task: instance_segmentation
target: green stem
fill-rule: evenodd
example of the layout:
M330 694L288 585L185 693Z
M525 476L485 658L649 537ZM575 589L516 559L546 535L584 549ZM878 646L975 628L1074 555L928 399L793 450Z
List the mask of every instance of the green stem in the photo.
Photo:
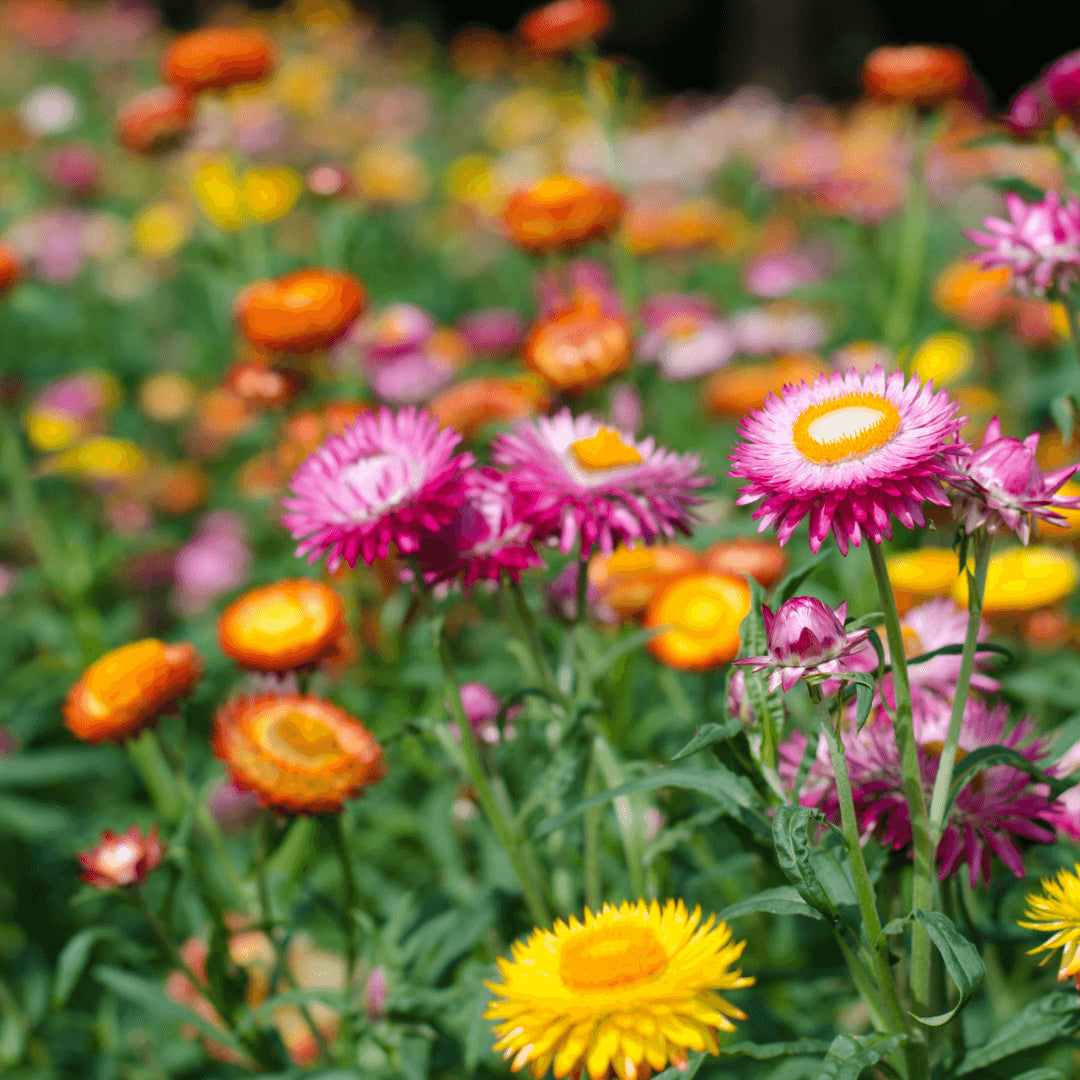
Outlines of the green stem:
M440 618L435 611L433 598L425 585L421 568L414 564L415 585L431 630L433 644L440 661L450 709L461 735L461 745L466 773L489 822L512 864L531 915L538 926L549 926L551 921L539 876L534 852L510 814L504 813L494 795L485 773L473 731L462 706L460 688Z
M647 894L644 866L645 835L643 799L631 796L621 796L615 800L615 809L634 898L645 898ZM592 760L609 790L619 786L625 781L625 777L611 745L601 732L595 730L592 747Z
M343 809L330 826L342 871L344 886L344 925L346 944L344 989L346 994L351 992L358 954L357 924L354 912L359 903L359 891L350 854L346 815ZM342 1030L344 1045L343 1052L345 1064L355 1064L355 1052L351 1019L351 1014L343 1017ZM319 1039L321 1047L324 1043Z
M600 909L603 898L602 874L600 862L600 833L602 810L601 806L592 806L585 811L584 830L584 871L586 904L591 911L596 912ZM587 768L585 784L585 797L598 794L600 787L599 770L593 754L590 758Z
M524 640L534 660L544 689L552 699L565 705L567 700L558 685L548 657L543 645L535 618L528 604L520 582L508 577L506 583L524 635Z
M1080 364L1080 321L1078 321L1078 313L1068 293L1062 293L1059 298L1066 313L1069 337L1073 353Z
M933 880L934 851L914 727L911 694L901 624L882 549L878 543L868 540L868 549L885 621L895 696L894 734L900 755L904 789L911 821L914 852L914 882ZM931 941L920 923L912 926L911 971L913 1011L918 1015L928 1015L931 995L932 964ZM930 1073L926 1041L921 1032L913 1031L908 1046L911 1063L917 1067L910 1080L921 1080Z

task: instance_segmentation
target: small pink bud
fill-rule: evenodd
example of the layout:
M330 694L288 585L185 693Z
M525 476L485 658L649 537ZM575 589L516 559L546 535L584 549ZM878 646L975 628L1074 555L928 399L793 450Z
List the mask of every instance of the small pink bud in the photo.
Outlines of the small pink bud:
M379 1020L385 1018L387 1010L388 986L384 970L381 966L376 966L372 970L368 978L363 994L363 1002L366 1015L369 1020Z

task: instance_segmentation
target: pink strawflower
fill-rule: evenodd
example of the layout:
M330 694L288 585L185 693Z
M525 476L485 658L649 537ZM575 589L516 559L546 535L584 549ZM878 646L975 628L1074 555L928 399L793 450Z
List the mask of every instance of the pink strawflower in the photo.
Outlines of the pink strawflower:
M326 554L331 572L343 563L353 568L360 557L367 564L386 557L392 545L405 555L417 552L424 534L437 531L453 521L461 499L461 473L472 464L472 454L454 454L461 437L457 432L441 428L431 415L411 407L395 412L383 407L376 412L363 414L339 436L332 436L298 468L289 484L294 496L285 500L284 524L299 543L296 554L313 561Z
M716 316L685 312L662 319L643 333L638 346L638 353L641 359L656 362L665 378L672 380L692 379L709 373L727 364L735 353L735 343L730 327Z
M1053 842L1055 806L1046 787L1011 765L994 765L968 776L955 802L936 854L939 880L967 865L970 884L989 883L992 856L996 855L1018 878L1025 874L1017 837L1038 842ZM861 829L867 834L874 833L895 850L911 849L912 833L899 753L889 713L879 708L857 734L850 725L842 737ZM972 697L966 704L956 763L976 749L1001 745L1017 751L1034 764L1046 756L1045 742L1033 738L1033 724L1026 720L1007 731L1008 709L1006 705L992 706ZM919 748L920 771L927 800L931 797L949 724L950 704L932 695L918 694L913 695L915 733ZM832 821L839 821L839 806L824 741L822 737L806 783L798 795L801 804L820 808ZM781 748L781 775L791 786L807 737L787 740Z
M471 353L478 356L499 356L511 353L521 346L525 332L525 324L521 314L510 308L490 308L477 311L463 317L457 322L457 329L468 345Z
M512 490L523 497L537 539L556 539L565 554L580 543L581 554L587 556L596 547L609 556L618 544L644 542L690 532L694 506L702 500L694 492L711 481L698 473L700 458L694 454L682 455L657 447L652 437L639 440L605 425L602 421L588 414L575 417L566 408L554 416L521 422L513 432L501 435L493 442L492 459L507 470L506 479Z
M1039 84L1046 92L1058 112L1067 116L1075 116L1080 102L1080 50L1075 50L1064 55L1050 65L1041 76Z
M503 738L514 739L516 732L510 723L521 711L521 706L512 706L505 714L506 726L502 731L497 724L502 704L500 699L490 687L480 682L469 682L461 685L460 690L461 703L467 719L477 739L489 745L497 745ZM447 726L455 738L460 738L460 731L456 723L452 722Z
M1080 841L1080 741L1072 745L1059 759L1045 769L1048 775L1058 778L1072 778L1076 780L1074 786L1061 793L1048 818L1057 830L1059 834L1073 841Z
M753 671L770 671L768 686L771 693L780 687L786 692L801 680L821 681L822 677L844 672L846 659L860 648L869 636L868 628L847 633L844 627L848 603L842 603L834 610L817 598L799 595L784 602L775 614L763 603L761 607L767 641L767 655L736 660L735 664L751 666Z
M417 555L429 583L459 581L466 588L481 580L497 581L504 573L517 582L523 570L543 566L543 561L535 548L533 530L525 498L508 484L506 478L497 469L471 469L462 476L461 492L453 518L439 531L425 534L421 539Z
M995 416L987 426L982 445L961 456L957 462L959 477L953 482L959 496L954 505L954 514L969 534L982 526L992 534L1004 527L1015 533L1025 546L1033 534L1037 535L1037 518L1062 527L1068 522L1055 510L1080 508L1080 499L1056 493L1076 472L1080 465L1074 465L1044 474L1035 457L1040 434L1034 432L1023 441L1002 436L999 419Z
M1049 101L1044 87L1037 85L1024 87L1015 95L1010 103L1005 120L1010 131L1016 138L1032 138L1049 127L1055 117L1055 109Z
M922 503L949 504L940 482L952 473L951 459L960 452L958 406L948 395L914 379L905 384L901 371L886 375L877 367L865 378L854 371L820 375L811 385L786 386L782 398L770 395L762 409L751 412L739 429L744 440L730 454L734 466L729 475L745 477L751 482L742 488L737 503L742 506L764 500L753 516L761 521L758 532L775 527L781 544L786 543L803 519L809 516L810 546L816 553L831 531L842 554L846 555L850 544L859 545L864 535L877 544L890 537L893 516L908 528L923 525Z
M986 218L983 223L984 232L966 231L967 237L986 250L973 257L984 268L1008 267L1011 271L1016 288L1024 295L1044 296L1049 292L1063 296L1080 278L1080 203L1072 194L1063 203L1058 194L1050 191L1039 202L1027 203L1013 192L1004 196L1010 219Z
M83 869L82 879L89 884L102 889L125 887L141 883L161 862L164 850L158 834L158 828L156 824L145 836L138 827L133 825L126 833L118 835L108 830L103 831L96 847L85 853L79 853L77 857Z

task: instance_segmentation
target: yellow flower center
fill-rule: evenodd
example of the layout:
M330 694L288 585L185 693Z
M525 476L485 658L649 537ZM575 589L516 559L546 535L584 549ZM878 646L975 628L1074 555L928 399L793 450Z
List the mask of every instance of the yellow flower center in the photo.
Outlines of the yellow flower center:
M317 717L300 713L289 713L274 719L265 732L267 739L275 741L285 749L287 755L303 760L305 764L313 764L315 760L335 757L343 752L341 745L334 731Z
M906 625L902 625L901 629L904 645L905 657L908 659L921 655L924 650L922 641L916 631Z
M595 435L574 442L570 448L579 465L588 471L599 471L640 464L645 459L636 448L624 442L617 431L603 426Z
M796 447L805 458L817 464L828 465L857 458L888 443L900 429L901 417L895 405L882 395L866 392L855 392L811 405L800 414L793 427L793 440Z
M581 192L583 186L581 182L573 178L562 175L553 175L542 181L533 188L532 193L535 199L542 203L556 204L565 199L575 196Z
M654 932L645 926L622 924L595 928L578 933L563 942L559 950L559 973L564 983L575 989L594 990L625 987L644 980L662 968L667 963L667 954Z

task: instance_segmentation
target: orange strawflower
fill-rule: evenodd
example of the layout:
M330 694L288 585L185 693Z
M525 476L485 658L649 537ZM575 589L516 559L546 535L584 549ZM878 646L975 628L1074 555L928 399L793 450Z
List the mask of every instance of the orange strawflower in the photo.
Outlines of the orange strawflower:
M495 376L477 377L452 386L438 394L429 404L429 409L443 427L453 427L467 439L488 425L495 423L512 423L546 410L551 402L545 385L533 375L517 378L507 378Z
M738 576L749 575L765 589L769 589L781 579L787 569L788 559L777 540L755 537L741 537L718 542L706 551L702 559L704 570L709 573Z
M186 89L170 85L155 87L137 94L120 109L117 116L116 134L120 144L133 153L150 154L172 147L182 140L190 131L194 118L194 106L192 97Z
M279 435L275 458L281 475L287 479L303 461L318 449L329 435L340 435L348 425L369 408L364 402L343 400L327 403L320 412L305 410L286 418Z
M629 324L625 319L605 313L597 303L587 299L558 314L537 323L524 343L523 354L526 365L556 390L571 392L579 392L596 387L627 367L630 361L633 343Z
M231 603L220 617L218 628L220 647L225 654L246 668L261 671L286 671L317 662L334 650L336 640L344 629L344 605L337 593L328 586L310 579L291 579L252 589Z
M326 269L307 269L290 273L275 279L254 282L241 292L236 301L235 310L239 329L244 338L256 347L279 352L308 353L323 350L340 338L362 312L366 303L366 293L360 282L347 273Z
M828 369L821 357L811 353L796 353L778 357L770 361L730 365L712 374L702 386L702 397L707 410L717 417L742 418L748 411L761 408L769 394L779 394L786 384L810 383Z
M105 654L87 668L68 693L64 706L64 723L76 737L90 743L123 739L135 733L179 698L190 693L202 673L202 660L191 643L168 644L156 639L144 639L121 647Z
M646 627L672 627L649 640L648 649L661 662L682 670L703 671L731 662L737 655L740 647L739 626L750 610L750 589L744 578L725 574L699 573L684 576L672 581L657 593L648 607L644 622Z
M622 212L622 199L614 189L601 183L564 175L552 175L534 186L514 192L508 199L503 211L502 220L511 238L525 250L535 253L544 253L563 250L610 233L617 225Z
M0 243L0 296L6 294L23 278L23 265L18 255L7 245Z
M165 81L194 93L210 89L223 89L237 84L260 81L267 77L275 67L274 45L264 32L251 28L228 28L208 27L180 36L171 43L162 56L161 69Z
M916 106L929 107L963 96L974 79L966 58L958 49L928 44L911 44L902 46L883 46L873 50L865 59L861 74L862 84L867 94L879 100L905 103Z
M286 811L317 814L339 812L345 799L356 797L387 774L380 745L362 723L335 705L317 698L294 695L263 694L229 701L216 714L212 740L215 755L225 763L236 786L255 792L264 805Z
M972 330L985 330L999 322L1014 310L1016 301L1010 292L1011 271L1006 267L984 269L969 260L959 260L945 268L934 282L932 292L935 305L944 313L966 328Z
M225 374L224 385L235 393L253 408L275 408L287 404L303 389L304 381L302 374L294 370L277 370L270 367L262 358L252 358L238 361Z
M118 835L108 830L103 831L96 847L86 853L79 853L77 857L83 869L82 880L100 889L121 888L141 883L161 862L164 850L156 823L146 836L133 824L125 834Z
M612 8L603 0L555 0L524 15L518 26L518 34L532 52L548 55L571 51L599 38L609 29L613 19Z
M588 572L590 582L599 594L599 599L621 619L637 618L644 614L656 593L666 584L674 579L700 570L700 556L690 548L677 544L660 544L651 546L630 548L619 547L609 556L596 555L590 560Z

